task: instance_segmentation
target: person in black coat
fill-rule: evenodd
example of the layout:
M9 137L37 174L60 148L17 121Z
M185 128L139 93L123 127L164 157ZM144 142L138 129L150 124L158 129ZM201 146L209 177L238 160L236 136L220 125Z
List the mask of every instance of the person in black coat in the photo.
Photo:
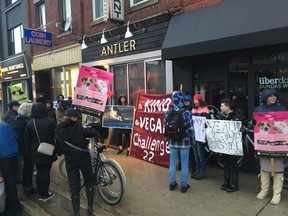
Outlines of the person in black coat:
M238 183L239 176L239 172L237 162L237 156L233 155L231 155L223 154L224 164L224 184L221 185L221 190L225 190L228 192L234 192L238 190L239 190ZM221 109L220 120L237 121L243 121L244 120L244 116L242 112L236 109L235 108L233 101L229 99L222 99L220 109Z
M98 133L95 129L91 128L84 128L81 123L78 119L79 115L77 111L73 108L69 108L66 112L63 122L58 125L56 129L56 140L58 145L60 145L62 153L64 154L66 167L70 189L73 211L74 212L73 216L79 216L80 204L80 193L81 187L80 170L84 178L85 184L88 203L88 214L91 215L93 214L93 198L94 194L93 185L93 174L91 158L88 148L89 141L85 138L95 138L95 140L98 140ZM68 142L69 144L65 143Z
M47 100L45 103L45 106L48 112L48 116L56 120L56 116L55 109L53 107L53 102L51 100Z
M50 173L53 162L57 160L56 151L56 147L52 156L50 156L37 152L40 142L44 142L54 144L54 134L56 126L56 121L48 116L48 113L43 103L37 103L32 105L32 114L31 118L28 122L25 129L25 139L24 154L30 157L31 162L36 165L37 172L36 181L37 186L39 195L39 200L44 202L54 197L54 193L49 191L50 179ZM39 136L39 141L36 133L36 129ZM35 126L33 125L35 121Z
M30 159L30 155L25 155L23 150L25 145L25 129L27 124L30 119L32 112L32 103L22 103L19 108L18 113L18 115L15 123L15 127L17 134L18 139L19 137L19 142L18 142L20 153L23 157L23 180L22 182L23 192L27 194L31 194L36 193L38 192L37 188L34 188L32 179L33 173L34 164L32 163Z

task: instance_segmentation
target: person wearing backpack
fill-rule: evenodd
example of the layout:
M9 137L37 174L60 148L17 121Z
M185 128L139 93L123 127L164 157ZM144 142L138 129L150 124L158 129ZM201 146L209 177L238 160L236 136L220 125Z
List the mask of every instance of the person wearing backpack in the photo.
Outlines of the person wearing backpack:
M199 180L203 179L207 177L206 170L206 151L205 147L206 143L204 142L196 141L194 146L193 144L192 146L195 158L196 166L196 170L191 176L191 178L198 180ZM210 119L210 115L209 110L207 104L203 100L203 98L201 94L195 94L193 97L193 104L192 115L195 116L201 116L207 118L205 119Z
M188 170L189 156L191 144L195 142L194 135L194 130L191 111L185 110L184 105L184 100L182 92L178 91L173 91L171 98L174 106L170 108L166 111L164 119L165 131L165 137L167 137L170 150L169 178L169 190L174 191L177 186L176 177L176 168L177 160L180 153L181 160L181 193L186 193L190 189L190 185L188 183Z

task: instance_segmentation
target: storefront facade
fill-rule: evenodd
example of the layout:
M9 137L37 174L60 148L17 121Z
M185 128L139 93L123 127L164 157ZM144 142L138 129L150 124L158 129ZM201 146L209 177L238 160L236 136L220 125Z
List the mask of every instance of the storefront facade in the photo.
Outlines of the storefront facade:
M33 57L33 64L34 74L33 83L35 87L33 91L33 98L36 98L36 102L44 102L49 99L50 100L56 101L59 94L63 94L65 98L73 97L76 84L78 77L79 71L79 67L82 60L81 53L81 49L79 44L68 46L67 47L39 55Z
M221 98L228 97L235 100L245 111L248 118L252 117L253 108L260 104L261 91L266 88L276 88L279 94L279 98L282 105L288 106L288 29L286 8L288 8L288 2L283 0L277 1L277 4L269 0L259 1L239 1L231 0L181 15L172 18L162 48L162 57L173 61L173 82L174 88L183 83L183 90L192 93L201 93L207 103L219 107ZM176 33L181 35L181 40L176 40ZM267 14L273 14L273 16L267 16Z
M20 93L19 92L15 92L11 91L11 86L15 86L17 84L21 85L21 89L18 89L22 92L21 93L26 94L28 99L31 98L31 64L29 56L26 55L22 53L14 57L12 57L4 61L0 62L1 74L1 82L2 86L1 97L1 101L3 102L1 111L2 115L8 110L7 105L11 100L15 100L16 94Z
M169 22L165 22L156 25L145 27L145 31L140 34L136 34L129 38L119 39L113 42L109 42L105 44L92 44L86 49L82 51L83 60L82 63L87 66L100 68L114 73L114 78L111 90L116 94L112 98L107 102L115 105L120 94L128 95L129 105L135 105L137 98L137 93L140 92L160 94L172 91L172 66L170 61L163 61L161 57L161 47Z

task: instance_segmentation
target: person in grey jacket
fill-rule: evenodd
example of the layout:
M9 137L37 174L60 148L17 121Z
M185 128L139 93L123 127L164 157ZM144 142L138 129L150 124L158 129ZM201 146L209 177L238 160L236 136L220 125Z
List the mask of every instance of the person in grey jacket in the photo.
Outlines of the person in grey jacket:
M272 112L287 111L287 108L277 103L278 101L278 96L276 90L277 89L264 89L261 94L261 100L264 104L259 106L254 109L254 112ZM283 174L284 170L283 163L283 158L275 158L274 161L274 168L275 174L274 172L273 189L273 197L270 203L276 205L280 203L281 199L281 195L283 183ZM261 189L260 193L256 197L261 200L266 198L268 194L269 190L271 170L271 159L269 158L260 157L261 175Z

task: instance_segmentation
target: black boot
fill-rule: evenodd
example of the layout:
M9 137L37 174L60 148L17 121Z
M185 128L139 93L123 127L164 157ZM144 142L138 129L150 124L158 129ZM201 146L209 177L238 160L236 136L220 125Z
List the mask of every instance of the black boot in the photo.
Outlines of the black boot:
M72 202L73 213L72 216L80 216L79 212L80 210L80 198L79 193L77 194L71 194L71 198Z
M224 172L224 184L222 184L220 188L222 189L220 190L226 190L230 185L230 172L226 170Z
M93 215L93 204L94 194L94 190L93 186L88 186L87 185L86 190L88 205L87 209L88 215Z
M239 177L238 172L233 172L231 176L231 185L228 187L226 189L227 192L234 192L238 190L239 190L238 183L238 179Z

